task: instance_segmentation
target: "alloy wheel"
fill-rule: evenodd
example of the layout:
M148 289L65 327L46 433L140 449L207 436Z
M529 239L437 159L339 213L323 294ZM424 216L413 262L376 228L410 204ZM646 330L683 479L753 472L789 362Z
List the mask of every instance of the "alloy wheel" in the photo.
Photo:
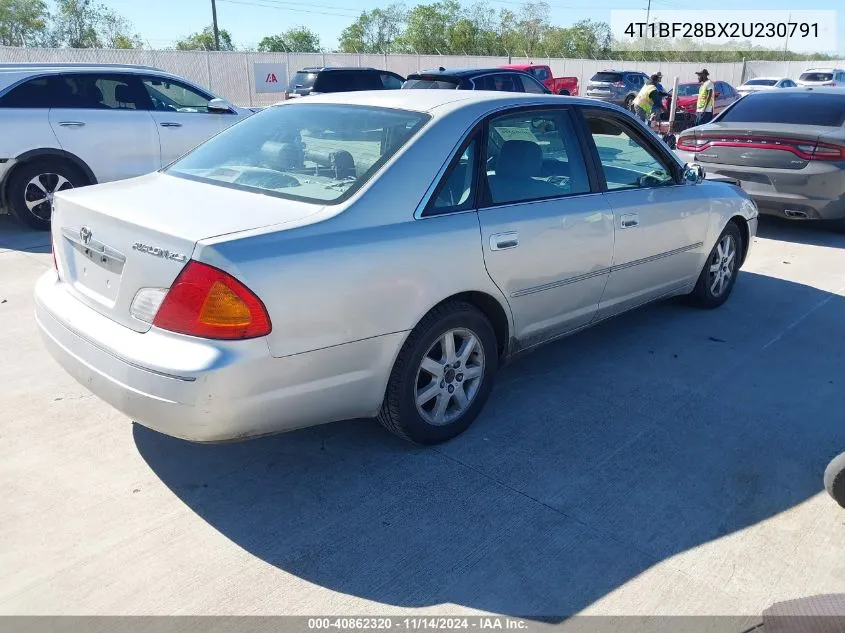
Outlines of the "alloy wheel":
M730 285L736 270L736 245L733 236L726 234L718 242L710 260L709 267L708 283L711 294L715 297L720 297Z
M51 216L53 196L55 192L73 188L73 184L62 175L54 173L43 173L34 177L26 184L24 192L24 201L31 214L43 220L49 220Z

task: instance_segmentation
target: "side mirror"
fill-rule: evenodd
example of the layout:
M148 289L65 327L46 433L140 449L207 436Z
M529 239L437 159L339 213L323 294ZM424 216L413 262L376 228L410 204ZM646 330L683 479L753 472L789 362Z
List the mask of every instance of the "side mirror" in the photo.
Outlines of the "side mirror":
M684 182L688 184L698 184L703 180L705 175L703 167L701 165L694 163L688 163L685 167L683 175Z
M234 112L233 106L227 101L223 99L219 98L214 98L209 101L207 107L209 112L220 113L230 113Z

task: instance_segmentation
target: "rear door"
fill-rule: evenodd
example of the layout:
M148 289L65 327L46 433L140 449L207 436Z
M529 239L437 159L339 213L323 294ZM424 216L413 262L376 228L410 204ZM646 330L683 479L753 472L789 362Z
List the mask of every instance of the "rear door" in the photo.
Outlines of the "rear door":
M509 92L523 92L521 76L516 73L511 73L504 72L500 73L493 73L479 76L471 79L471 83L474 90L502 91Z
M50 124L62 148L83 160L91 169L100 183L141 175L161 168L161 154L158 131L150 113L151 103L138 77L130 74L94 73L67 73L57 78L49 116Z
M616 314L663 295L688 283L697 276L702 254L703 241L709 225L710 204L697 187L681 184L680 170L656 138L646 133L628 116L605 109L584 108L583 113L592 143L591 152L599 170L605 199L613 210L615 229L615 244L612 269L600 307L600 318Z
M568 107L513 109L488 121L482 136L482 186L479 213L483 251L488 273L509 301L512 309L517 337L522 347L528 347L589 323L594 317L609 274L613 251L614 232L612 210L598 190L594 175L588 170L582 149L583 138L574 122L572 109Z
M227 112L209 111L208 104L213 96L186 84L167 77L149 75L142 78L144 91L148 97L152 111L151 115L157 127L161 145L161 158L163 166L169 164L209 138L224 130L242 118L235 111Z

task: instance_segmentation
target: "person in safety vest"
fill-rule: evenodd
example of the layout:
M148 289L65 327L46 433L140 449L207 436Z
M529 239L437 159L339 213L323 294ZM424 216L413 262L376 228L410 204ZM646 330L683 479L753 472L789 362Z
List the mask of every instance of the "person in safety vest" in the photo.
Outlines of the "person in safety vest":
M703 69L696 73L700 85L696 109L696 125L706 124L712 120L714 107L715 97L713 82L709 78L709 73L707 69Z
M661 98L661 94L657 87L658 79L657 75L652 75L649 80L638 93L633 102L634 112L641 121L646 122L652 113Z

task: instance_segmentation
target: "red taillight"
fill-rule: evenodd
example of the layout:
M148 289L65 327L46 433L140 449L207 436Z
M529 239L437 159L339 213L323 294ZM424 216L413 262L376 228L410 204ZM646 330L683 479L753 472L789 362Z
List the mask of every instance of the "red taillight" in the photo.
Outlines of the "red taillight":
M179 275L165 297L153 321L153 325L162 329L203 338L220 339L245 339L263 336L270 333L271 327L269 316L264 305L256 295L234 277L214 267L191 260Z
M727 147L747 149L762 149L780 151L787 151L807 161L818 160L845 160L845 147L824 143L816 143L811 140L805 140L772 137L752 136L739 138L719 136L701 136L697 137L683 137L677 140L676 148L684 151L697 152L712 147Z

